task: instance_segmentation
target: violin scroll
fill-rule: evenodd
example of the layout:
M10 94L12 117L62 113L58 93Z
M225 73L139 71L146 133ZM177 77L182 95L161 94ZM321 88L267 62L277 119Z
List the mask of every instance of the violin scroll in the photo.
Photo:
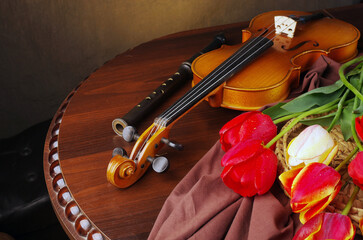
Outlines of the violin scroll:
M108 165L107 172L107 178L109 182L118 187L123 188L128 186L132 184L135 177L134 175L136 170L136 164L131 160L127 158L120 155L115 155L110 161Z
M168 140L169 127L160 126L156 124L152 124L141 136L139 136L129 157L127 157L124 151L120 151L117 147L114 151L113 157L110 161L107 168L107 180L118 188L126 188L130 186L143 176L147 169L152 165L154 170L159 173L160 173L166 170L168 166L168 160L164 157L156 156L157 151L165 144L171 146L175 145L179 147L179 145Z

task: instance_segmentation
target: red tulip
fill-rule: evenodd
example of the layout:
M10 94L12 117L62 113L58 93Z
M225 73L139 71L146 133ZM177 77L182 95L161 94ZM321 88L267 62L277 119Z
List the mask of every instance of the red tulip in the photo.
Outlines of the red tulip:
M282 173L279 178L284 188L291 198L290 204L293 212L300 213L300 221L304 223L320 212L324 210L327 205L331 202L338 193L342 184L340 180L341 176L335 169L322 163L311 163L302 168L298 168Z
M253 111L241 114L225 124L221 129L219 133L220 135L220 140L222 148L225 152L240 142L250 139L259 139L266 143L276 136L277 132L277 127L269 116L258 111Z
M363 152L358 152L358 153L355 158L351 161L348 167L348 172L351 177L352 177L353 181L353 183L363 189Z
M360 117L356 117L355 120L355 129L357 133L357 134L362 141L363 141L363 125L362 118L363 116L358 116Z
M349 217L341 214L335 213L321 213L312 218L301 227L297 232L293 239L294 240L303 240L308 239L323 240L328 239L343 240L349 240L354 238L355 232L355 228L352 223Z
M257 194L260 195L266 193L272 186L276 177L277 165L277 158L273 151L264 147L261 140L247 140L237 144L228 151L222 158L221 163L224 168L221 174L221 177L226 186L227 186L240 195L247 197L253 196Z

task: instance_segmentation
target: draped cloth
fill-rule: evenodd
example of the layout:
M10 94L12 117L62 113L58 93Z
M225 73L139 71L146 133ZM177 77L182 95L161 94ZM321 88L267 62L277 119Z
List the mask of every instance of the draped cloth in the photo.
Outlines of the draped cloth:
M206 239L210 240L217 239L249 239L253 240L274 239L278 240L291 239L301 225L297 214L292 213L289 198L284 194L276 180L270 191L263 195L251 197L242 197L224 185L220 177L222 171L221 160L224 154L218 140L213 147L204 155L174 189L166 200L153 226L149 239L160 239L164 240L171 239ZM330 85L339 79L338 70L340 64L322 55L302 78L298 88L293 90L288 98L288 100L317 87Z

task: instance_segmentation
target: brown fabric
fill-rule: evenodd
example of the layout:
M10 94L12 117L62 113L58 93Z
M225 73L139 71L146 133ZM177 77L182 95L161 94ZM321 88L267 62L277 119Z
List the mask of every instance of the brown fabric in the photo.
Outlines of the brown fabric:
M291 91L287 99L282 102L287 102L293 99L306 92L318 87L321 87L330 85L339 79L338 71L340 64L329 58L325 56L320 56L317 60L307 72L300 82L299 87ZM273 103L260 108L261 111L276 104L277 103Z
M327 57L323 56L318 59L306 74L303 80L298 88L293 90L288 98L296 97L303 93L311 90L318 87L327 86L332 84L339 79L338 71L340 64L334 61Z
M222 170L220 162L223 155L219 141L218 141L191 170L175 188L165 202L150 234L148 239L160 239L164 240L171 239L251 239L276 239L280 240L292 238L297 229L301 225L298 219L298 215L291 212L289 201L276 182L270 191L264 195L247 198L242 197L224 185L220 177ZM321 86L325 86L333 83L339 78L337 72L339 64L326 57L320 57L305 76L299 89L293 90L289 98L293 98L305 91Z

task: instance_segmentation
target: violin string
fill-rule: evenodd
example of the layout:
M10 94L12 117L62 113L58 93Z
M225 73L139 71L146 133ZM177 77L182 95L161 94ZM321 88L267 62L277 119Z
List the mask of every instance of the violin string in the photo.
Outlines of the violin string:
M201 94L199 94L200 91L205 92L203 88L206 87L209 89L209 84L222 74L224 73L223 70L223 65L231 64L230 63L231 61L236 62L237 60L241 60L241 58L252 50L253 50L253 47L257 46L264 39L258 39L258 37L262 36L267 31L275 24L271 24L268 28L256 37L255 37L246 45L242 47L225 62L221 63L223 64L218 67L222 67L222 70L218 72L213 72L208 76L209 80L210 81L204 82L203 83L204 85L193 92L191 91L189 92L180 99L176 105L169 109L165 112L158 118L164 118L164 124L163 124L165 127L169 119L173 116L173 112L175 112L180 107L178 106L183 107L186 101L190 102L190 98L194 95L198 94L200 95L197 95L198 98ZM247 46L251 44L256 44L246 51L241 55L240 54L243 49L241 48L246 48ZM267 36L273 33L273 30L266 35ZM266 45L265 43L262 47ZM254 53L256 52L253 52L250 56ZM229 73L231 72L229 71L227 74ZM226 74L224 74L223 78ZM245 60L241 61L244 62Z
M184 105L185 101L188 101L190 97L193 97L193 95L197 94L207 85L211 82L215 80L222 72L220 71L213 71L208 75L209 79L208 81L203 83L205 85L199 85L202 87L198 88L194 88L194 92L190 91L181 98L176 105L169 109L165 112L161 114L158 118L164 119L165 122L166 118L168 114L179 107L179 105L185 106ZM222 68L226 65L230 65L231 60L232 61L234 62L245 55L250 49L246 52L245 52L240 56L241 51L243 51L242 47L235 52L233 55L220 65L218 67ZM247 47L250 45L256 43L253 41L258 41L252 48L256 45L262 41L263 40L258 40L256 39L264 34L265 33L263 33L256 37L255 37L245 45L243 47Z
M197 92L193 92L189 92L180 99L178 104L167 111L160 116L155 119L153 128L150 131L136 155L134 160L137 160L142 150L150 138L158 131L163 127L166 127L168 120L172 117L175 112L180 111L177 109L182 108L186 101L190 102L190 97L195 99L206 91L208 91L210 87L208 83L212 82L215 78L220 77L218 76L224 72L213 72L213 74L209 75L210 80L203 85L202 88L197 89ZM257 36L252 39L252 40L242 47L226 61L222 63L221 67L228 64L232 61L234 62L242 57L248 53L251 49L259 44L263 39L257 39L261 36L275 24L271 24L268 28ZM249 49L240 56L239 55L243 49L247 47L251 44L256 44ZM271 34L272 34L274 30L270 31L272 32L267 33L266 37ZM258 50L265 46L267 43L258 49ZM207 89L203 89L204 86L207 86ZM198 93L200 90L203 93ZM286 29L290 26L288 26L284 29ZM270 40L272 41L275 37ZM166 116L171 115L168 117ZM257 43L254 42L257 41Z
M138 160L140 153L141 155L142 150L151 137L162 128L161 119L156 119L158 120L154 121L154 125L150 131L148 135L139 149L136 155L134 160Z
M224 73L223 72L219 72L218 71L217 76L212 77L209 81L209 82L204 83L203 87L196 90L198 91L194 92L188 92L191 94L187 94L182 97L175 106L171 108L160 116L159 118L163 118L164 119L163 124L165 127L167 123L170 118L173 117L174 113L178 113L179 109L180 109L184 106L185 102L189 102L196 99L211 88L211 87L208 83L213 82L216 77L220 77L219 75ZM259 37L263 35L266 31L265 31L258 36L256 37L249 43L250 44L255 42L253 40L257 40L257 42L252 48L256 46L262 41L262 39L258 40L257 39ZM250 48L248 51L244 52L241 56L237 56L237 60L238 60L249 52ZM269 43L266 43L263 45L253 53L257 52L259 50ZM276 30L273 30L267 34L266 37L273 33ZM243 62L247 60L252 54L250 54L247 58L242 61ZM291 26L291 25L287 26L284 30ZM277 36L275 36L269 41L271 41ZM272 27L270 25L267 29L267 30ZM202 88L206 86L206 90ZM223 77L227 74L225 74L222 77ZM231 69L234 70L235 68ZM200 93L198 92L203 91Z
M134 160L138 160L139 156L140 155L142 150L151 137L152 136L158 131L160 130L160 126L155 124L154 122L154 125L150 131L148 135L139 149L136 155Z

